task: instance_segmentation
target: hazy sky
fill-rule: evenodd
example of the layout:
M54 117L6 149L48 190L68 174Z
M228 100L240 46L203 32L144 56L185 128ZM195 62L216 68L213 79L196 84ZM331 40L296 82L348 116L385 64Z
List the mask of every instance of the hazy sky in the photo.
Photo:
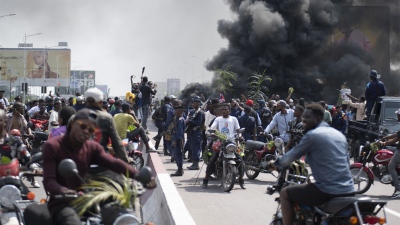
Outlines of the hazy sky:
M42 33L42 35L33 36L28 39L27 43L33 43L33 48L42 48L46 46L55 46L61 41L67 42L71 52L71 70L96 70L96 84L107 84L111 88L110 95L123 95L130 90L129 78L131 74L139 75L135 81L139 81L142 66L146 66L146 75L153 81L164 81L168 78L181 78L181 88L185 82L201 82L204 74L204 81L211 81L212 74L204 69L204 62L214 56L220 48L227 46L227 40L222 40L217 31L217 20L222 19L230 19L231 15L228 6L221 0L120 0L116 1L94 0L24 0L1 0L0 16L13 13L17 16L0 18L0 45L4 48L16 48L19 43L23 43L24 34Z

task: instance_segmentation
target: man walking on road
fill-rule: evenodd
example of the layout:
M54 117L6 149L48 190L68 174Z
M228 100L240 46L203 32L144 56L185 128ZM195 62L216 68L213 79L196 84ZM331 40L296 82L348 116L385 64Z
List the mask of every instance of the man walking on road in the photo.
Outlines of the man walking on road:
M148 79L145 75L142 80L143 82L140 87L140 91L142 94L142 111L143 115L142 120L142 124L143 128L147 131L147 121L149 114L149 107L151 103L151 95L155 95L157 91L152 89L148 84Z

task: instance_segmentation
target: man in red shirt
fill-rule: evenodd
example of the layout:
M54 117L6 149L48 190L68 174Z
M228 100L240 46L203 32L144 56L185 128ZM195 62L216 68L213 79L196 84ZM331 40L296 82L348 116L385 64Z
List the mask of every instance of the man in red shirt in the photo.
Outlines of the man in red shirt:
M91 164L95 164L106 168L120 174L124 174L129 173L129 177L134 177L138 172L135 168L119 159L113 157L105 152L102 146L93 140L89 140L93 133L96 127L96 118L97 116L95 112L87 109L81 109L68 123L66 135L52 138L43 146L43 181L46 192L50 194L50 199L48 203L48 208L52 216L53 223L62 225L71 224L80 224L80 219L76 212L70 207L69 202L56 200L51 196L62 194L74 194L78 188L83 184L77 177L62 177L57 171L58 165L63 159L70 158L75 162L80 176L84 178L87 174ZM143 184L148 188L154 188L156 185L153 177L148 184Z

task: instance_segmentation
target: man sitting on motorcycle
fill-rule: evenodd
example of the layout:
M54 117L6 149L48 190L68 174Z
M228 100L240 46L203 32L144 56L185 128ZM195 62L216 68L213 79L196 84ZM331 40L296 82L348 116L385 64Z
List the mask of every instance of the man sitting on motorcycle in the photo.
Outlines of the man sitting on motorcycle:
M282 168L288 167L291 163L302 156L306 155L307 162L310 166L316 183L292 185L281 190L280 198L282 209L283 225L292 225L295 217L294 207L294 203L298 203L299 205L316 206L321 204L332 198L342 196L350 196L354 195L353 179L350 170L346 139L344 135L335 129L330 127L326 122L323 122L324 110L319 104L311 104L306 106L303 116L303 121L305 134L297 146L270 165L271 167Z
M400 198L400 184L397 173L396 168L400 163L400 144L399 142L397 149L394 153L393 156L390 161L388 166L388 170L392 178L394 187L395 187L395 190L391 198ZM385 137L381 139L384 140L389 140L385 142L382 141L380 142L381 146L385 146L393 144L399 141L400 139L400 130L396 133ZM397 112L400 116L400 109L396 112L397 115Z
M238 121L236 117L230 116L230 104L225 103L221 105L221 110L222 116L216 118L211 126L211 129L216 129L227 136L228 139L234 139L238 129L240 129ZM219 154L214 152L210 159L207 166L206 171L206 175L204 179L203 178L203 183L202 187L207 189L208 185L208 181L210 177L215 170L215 164L218 158ZM240 165L239 170L239 184L242 189L246 189L243 178L244 172L242 167Z
M70 158L75 162L80 176L84 178L87 174L91 164L95 164L111 170L117 173L124 174L129 173L129 177L133 178L138 172L135 168L119 159L113 157L105 152L102 146L93 140L89 140L96 128L96 118L97 116L95 112L87 109L81 109L70 120L67 127L67 133L63 136L56 137L49 140L43 147L43 181L46 192L50 194L50 199L48 203L48 208L52 216L52 220L54 224L81 224L80 219L75 210L70 206L68 201L55 199L54 195L72 194L76 194L76 190L83 184L77 177L62 177L57 171L58 165L63 159ZM143 184L148 188L154 188L156 185L153 177L148 184Z

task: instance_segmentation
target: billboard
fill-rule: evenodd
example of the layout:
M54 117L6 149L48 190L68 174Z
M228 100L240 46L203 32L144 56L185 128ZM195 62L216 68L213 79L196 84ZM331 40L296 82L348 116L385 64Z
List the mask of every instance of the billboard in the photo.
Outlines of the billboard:
M96 86L95 83L95 71L79 70L72 70L70 73L70 79L71 77L70 84L70 88L73 94L78 92L82 94L88 89Z
M0 86L21 86L21 83L27 83L31 86L69 86L70 76L71 49L39 49L31 48L27 49L19 48L4 48L0 50ZM24 68L25 61L27 66Z
M180 79L167 79L167 94L170 95L177 95L180 91Z
M103 92L105 98L109 97L108 96L108 85L96 85L97 88Z

